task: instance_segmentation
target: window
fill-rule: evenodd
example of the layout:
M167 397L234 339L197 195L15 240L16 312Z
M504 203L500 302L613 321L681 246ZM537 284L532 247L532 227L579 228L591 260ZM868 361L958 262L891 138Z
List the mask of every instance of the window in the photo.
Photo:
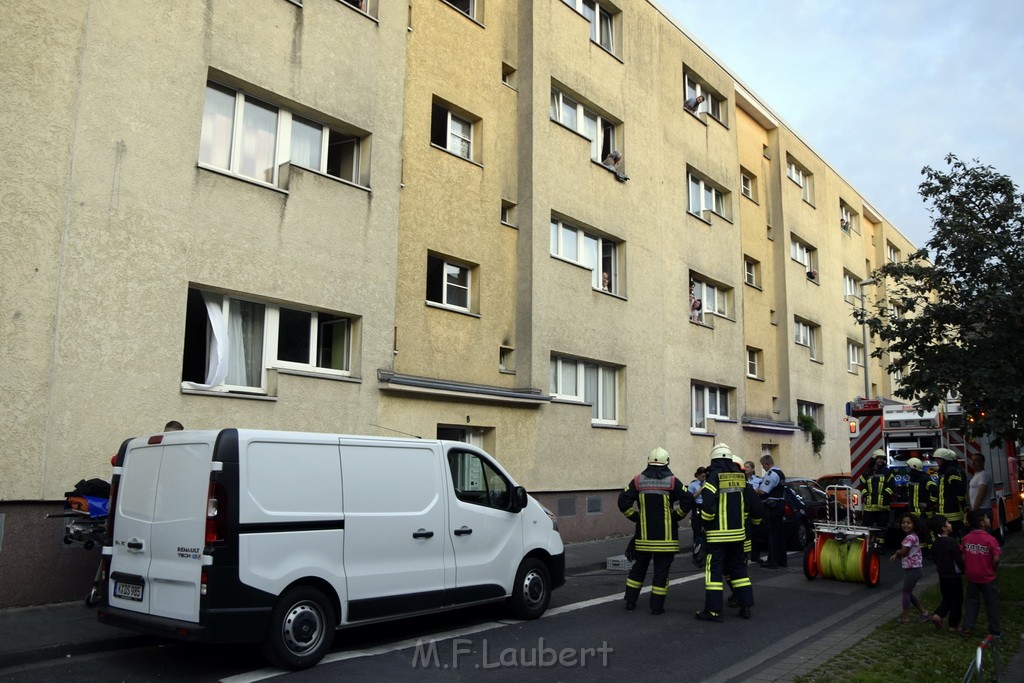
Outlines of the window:
M611 366L552 355L550 369L551 395L555 398L578 402L589 403L592 407L592 423L617 424L617 369Z
M445 260L438 256L428 255L427 268L426 299L430 302L443 306L469 312L471 297L471 273L469 268L460 264Z
M850 298L858 298L861 296L857 291L857 280L854 275L853 275L848 272L843 272L843 294L849 302Z
M488 461L475 453L451 449L447 456L456 496L461 502L508 511L512 503L512 487L510 482Z
M797 403L797 409L798 415L805 415L812 418L816 424L821 424L820 416L824 406L821 404L798 400Z
M592 287L611 293L618 293L618 244L609 238L589 233L557 218L551 218L550 249L552 255L590 269L592 273Z
M212 82L207 82L199 157L200 164L268 184L279 185L279 167L286 162L361 185L365 179L361 177L361 151L368 143L368 136L355 130L343 131L294 114L289 111Z
M587 138L591 143L591 159L600 163L618 149L616 145L616 124L606 117L598 114L556 88L551 89L550 118Z
M718 187L701 177L691 172L688 176L689 181L688 202L689 212L708 220L712 212L727 219L726 210L726 194Z
M791 237L791 259L803 265L809 279L817 280L817 256L815 248L803 242L795 237Z
M760 263L757 261L749 257L744 257L744 279L747 284L756 287L760 287Z
M499 372L514 374L514 371L512 361L514 352L513 348L506 346L499 346Z
M691 274L690 285L690 321L712 326L710 315L727 318L731 314L732 304L732 289L722 285L705 281L701 275ZM694 301L698 302L698 305L694 306Z
M901 254L900 250L895 247L891 242L886 242L886 256L887 260L891 263L900 263L901 258Z
M741 194L751 200L757 201L757 195L756 176L745 169L741 168Z
M787 177L802 188L802 198L810 204L812 201L812 176L808 171L791 159L787 159Z
M819 327L811 323L795 319L794 326L794 339L797 344L808 347L812 359L818 360L818 338Z
M351 367L352 316L260 301L253 298L214 293L191 288L188 292L183 360L182 381L186 388L219 391L264 392L266 385L266 368L286 368L316 372L320 374L349 375Z
M502 63L502 68L501 79L502 83L510 87L515 88L515 74L516 70L511 66L505 63Z
M473 19L476 19L477 4L477 0L443 0L448 4Z
M616 12L594 0L563 0L565 4L579 12L590 22L590 39L600 45L606 50L614 54L616 53L614 20Z
M344 3L349 5L358 10L376 18L378 10L378 4L379 0L342 0Z
M432 107L431 136L431 143L456 155L468 160L474 160L473 130L474 126L468 117L453 112L443 104L435 101Z
M762 362L762 350L750 347L746 348L746 373L748 377L755 378L761 378Z
M506 200L502 200L500 211L500 222L506 225L515 226L515 204Z
M685 73L684 78L684 108L694 114L705 112L724 125L726 124L725 114L726 110L724 99L712 90L701 79L690 73ZM702 101L698 103L697 99L703 97Z
M694 382L691 387L691 430L707 431L707 418L729 419L729 397L730 389L716 386L702 384Z
M847 204L840 199L840 227L842 232L849 234L854 230L859 231L857 224L856 225L857 216Z
M849 340L847 341L848 363L848 368L851 372L855 372L857 367L864 367L864 350L861 344Z

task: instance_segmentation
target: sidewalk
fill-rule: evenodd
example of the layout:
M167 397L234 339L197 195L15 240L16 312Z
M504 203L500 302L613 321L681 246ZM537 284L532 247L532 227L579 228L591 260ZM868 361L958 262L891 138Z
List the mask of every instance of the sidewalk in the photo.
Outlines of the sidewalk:
M12 667L53 659L80 656L92 653L146 646L158 643L159 639L99 623L96 618L96 608L85 608L83 600L72 602L27 607L0 609L0 670ZM566 570L568 575L604 568L608 557L622 555L626 545L624 538L566 544Z

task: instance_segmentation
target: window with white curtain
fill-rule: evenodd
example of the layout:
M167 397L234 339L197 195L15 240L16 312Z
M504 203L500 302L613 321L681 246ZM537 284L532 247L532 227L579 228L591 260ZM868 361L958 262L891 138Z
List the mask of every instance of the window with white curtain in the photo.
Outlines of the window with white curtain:
M610 6L594 0L562 0L565 4L582 14L590 24L590 39L611 53L616 54L615 33L615 16L619 12Z
M618 369L605 364L553 355L550 364L550 392L553 398L590 404L592 408L592 423L617 424Z
M688 173L688 206L689 212L708 220L711 213L727 218L728 204L726 200L726 193L719 187L707 180L693 173Z
M730 419L730 388L716 386L693 382L691 388L691 429L697 431L707 431L707 418L720 419Z
M361 133L341 131L253 97L242 91L211 82L207 83L200 143L199 164L272 185L279 185L279 167L286 162L357 184L364 184L360 168L360 153L368 143L368 136Z
M329 375L350 375L351 364L352 316L266 302L254 298L215 293L191 288L188 292L182 377L183 387L200 390L266 393L266 368L287 368Z
M611 238L589 233L560 219L551 217L550 250L553 256L575 263L592 271L592 288L611 293L618 293L619 269L617 243Z
M794 319L794 341L799 345L808 347L811 359L818 359L818 340L819 326L798 319Z

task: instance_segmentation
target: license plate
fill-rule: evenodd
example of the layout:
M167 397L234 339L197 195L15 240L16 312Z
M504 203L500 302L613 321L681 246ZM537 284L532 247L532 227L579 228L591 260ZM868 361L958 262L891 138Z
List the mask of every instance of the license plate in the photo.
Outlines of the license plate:
M144 586L140 584L126 583L115 580L114 587L114 596L133 601L142 601L143 597L143 592Z

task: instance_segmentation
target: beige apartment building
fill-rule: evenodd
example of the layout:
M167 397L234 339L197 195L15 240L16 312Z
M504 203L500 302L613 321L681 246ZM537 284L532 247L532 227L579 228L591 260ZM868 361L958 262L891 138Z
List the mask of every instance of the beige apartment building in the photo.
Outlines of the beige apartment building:
M17 0L4 26L0 131L10 159L0 172L0 336L6 406L0 423L0 606L84 596L97 556L61 543L61 521L46 518L79 479L110 478L109 458L125 438L158 432L172 418L189 428L246 427L459 439L482 445L557 515L566 541L629 531L615 505L617 493L656 445L669 450L675 473L686 481L719 440L750 459L770 451L788 474L815 475L850 469L843 405L864 392L888 397L893 389L852 317L872 269L915 248L757 97L652 0L229 0L183 3L71 0L48 7ZM819 454L797 424L799 413L811 415L827 435ZM684 101L704 96L693 112Z

